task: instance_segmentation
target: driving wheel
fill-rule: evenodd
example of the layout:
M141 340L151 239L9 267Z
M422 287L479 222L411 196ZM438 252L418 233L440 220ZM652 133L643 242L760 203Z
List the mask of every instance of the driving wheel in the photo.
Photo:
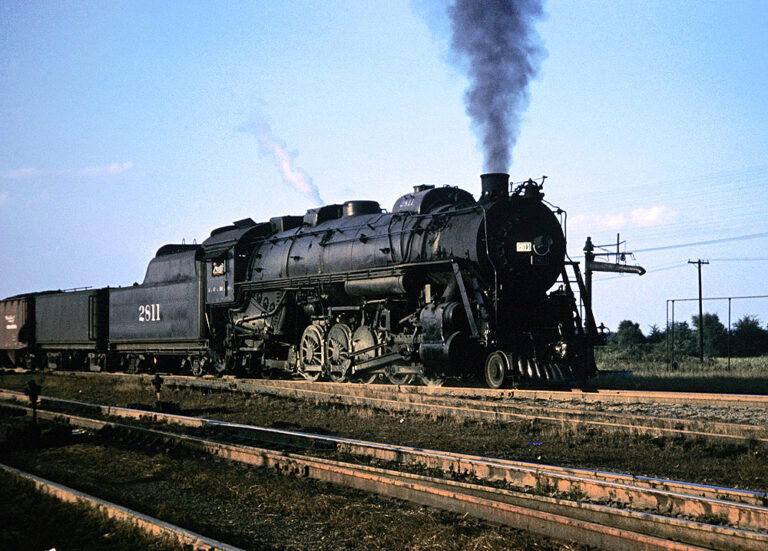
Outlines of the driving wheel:
M324 356L323 335L321 329L315 325L309 325L303 332L300 343L299 371L308 381L317 381L322 374L322 368L324 361Z
M331 327L326 337L326 360L329 378L335 382L344 382L347 378L347 372L351 363L349 356L351 349L352 330L345 324L341 323L337 323Z

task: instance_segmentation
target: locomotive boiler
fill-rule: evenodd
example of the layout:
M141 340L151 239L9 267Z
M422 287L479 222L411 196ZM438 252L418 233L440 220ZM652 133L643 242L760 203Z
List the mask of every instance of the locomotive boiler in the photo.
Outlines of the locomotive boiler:
M302 217L280 217L262 225L246 221L215 231L203 245L207 270L208 304L219 326L226 327L219 349L225 366L273 375L275 371L296 371L311 381L318 379L371 381L380 375L400 385L418 378L426 384L438 384L447 378L479 373L490 387L501 387L506 381L572 382L586 379L596 372L591 349L599 340L591 313L580 316L572 283L584 291L576 264L566 261L566 241L556 214L543 202L542 185L529 180L510 194L508 174L486 174L481 177L482 191L478 201L461 188L420 186L397 200L391 212L384 212L375 201L351 201L310 210ZM560 288L549 291L560 280Z
M200 245L166 245L157 252L141 285L79 293L31 294L0 301L1 307L20 309L19 304L50 302L74 313L68 302L84 301L81 337L91 339L79 354L89 358L85 368L139 370L170 369L273 377L279 374L299 374L312 382L321 378L370 382L380 378L401 385L418 378L424 384L441 384L446 378L476 376L495 389L507 383L566 384L581 381L595 374L593 346L602 342L587 301L584 287L577 264L567 260L565 237L557 214L543 200L543 184L529 180L510 191L508 174L482 174L479 199L456 187L419 186L397 200L389 213L373 201L351 201L312 209L302 216L280 216L258 224L249 218L217 229ZM7 358L24 358L52 366L76 354L78 341L71 339L64 344L0 334L0 343L9 342ZM31 307L25 335L34 335L36 323L48 328L57 326L35 319Z

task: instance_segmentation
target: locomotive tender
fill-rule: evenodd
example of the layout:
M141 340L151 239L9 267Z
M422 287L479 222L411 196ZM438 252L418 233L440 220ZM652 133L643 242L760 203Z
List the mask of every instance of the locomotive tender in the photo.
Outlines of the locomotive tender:
M602 342L589 307L577 304L575 285L582 298L586 293L577 263L566 260L566 240L557 215L543 200L542 185L529 180L511 192L507 173L482 174L482 193L477 202L469 192L453 187L418 186L397 200L391 212L383 211L375 201L353 201L311 209L303 216L281 216L259 224L248 218L216 230L200 245L164 245L150 262L142 285L71 292L30 293L0 301L0 312L4 317L0 342L5 361L18 365L137 371L170 370L273 376L282 373L300 374L312 382L320 378L371 382L380 376L396 384L406 384L418 377L424 384L441 384L446 378L479 375L493 389L509 383L573 384L596 374L592 347Z

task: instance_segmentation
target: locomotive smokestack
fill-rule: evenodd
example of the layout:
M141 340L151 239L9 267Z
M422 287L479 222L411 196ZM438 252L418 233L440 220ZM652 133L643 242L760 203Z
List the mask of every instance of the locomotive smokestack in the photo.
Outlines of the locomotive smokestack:
M509 183L509 175L505 173L489 173L481 175L481 187L482 191L481 196L481 200L492 201L508 197Z
M481 200L492 201L509 197L509 175L502 172L491 172L490 174L480 174L480 183L482 191L480 198Z

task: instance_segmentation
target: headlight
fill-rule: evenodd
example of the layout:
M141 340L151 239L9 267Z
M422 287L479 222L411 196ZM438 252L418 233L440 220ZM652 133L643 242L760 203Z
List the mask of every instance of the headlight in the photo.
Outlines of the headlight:
M542 256L546 255L550 252L550 248L553 242L552 238L545 236L538 236L533 241L533 250L535 254Z

